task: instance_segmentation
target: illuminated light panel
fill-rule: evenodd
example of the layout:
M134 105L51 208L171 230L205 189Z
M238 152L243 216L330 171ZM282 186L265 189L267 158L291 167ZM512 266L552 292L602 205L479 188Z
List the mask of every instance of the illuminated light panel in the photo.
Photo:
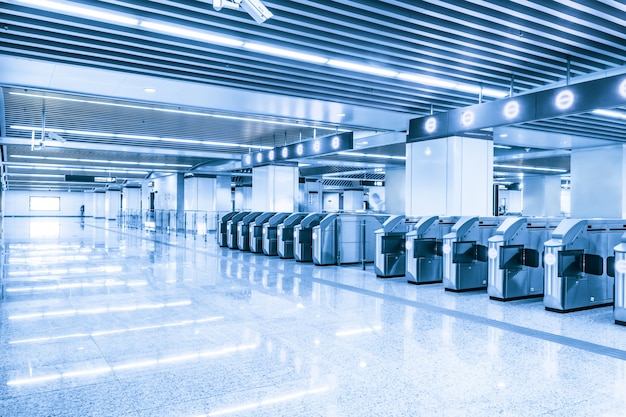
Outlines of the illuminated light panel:
M518 116L519 114L520 106L519 108L519 103L516 101L510 101L504 106L503 113L504 117L507 119L512 119Z
M257 154L256 159L256 161L260 163L261 161L262 163L262 154L258 153L260 154Z
M320 141L316 140L313 144L313 148L314 152L319 152L321 148L321 144Z
M328 65L334 67L348 70L376 75L393 78L397 76L399 72L392 70L378 67L374 67L370 66L342 60L338 59L329 59L327 62Z
M116 307L102 307L90 309L73 309L36 313L15 315L9 316L9 320L18 320L36 318L53 317L69 315L82 315L91 314L110 313L126 311L131 311L157 309L171 307L187 306L192 304L192 301L180 301L178 302L164 303L140 305Z
M342 155L358 157L369 157L376 158L391 159L406 160L406 157L402 156L395 156L379 154L375 154L361 153L355 152L341 151L343 152L339 152L336 154Z
M462 113L461 118L461 124L464 126L470 126L474 121L474 113L471 111L466 111Z
M305 396L310 395L323 393L329 391L331 387L325 386L322 387L296 392L278 397L270 398L260 401L217 410L204 415L196 416L197 417L212 417L235 413L248 410L252 410L264 406L272 405L299 399Z
M129 17L111 12L107 12L92 8L74 5L67 3L61 3L52 1L40 0L18 0L18 2L31 5L40 8L66 13L70 15L76 15L91 18L97 20L104 20L131 26L135 26L139 24L139 20L134 18Z
M298 155L302 155L304 148L305 147L301 144L299 144L298 146L297 144L296 150L296 154Z
M622 119L626 119L626 113L618 111L612 110L601 109L597 109L592 111L593 114L595 114L608 117Z
M624 79L620 84L619 88L619 92L622 97L626 98L626 79Z
M230 348L226 348L215 351L211 351L197 352L173 356L158 358L160 359L145 359L126 363L110 367L107 366L99 368L61 372L44 376L13 379L7 382L7 386L20 386L52 381L62 379L66 379L82 377L87 377L100 375L114 371L119 371L164 365L175 362L181 362L198 360L202 358L222 356L232 353L241 352L256 349L257 345L249 344L247 345L241 345Z
M285 147L281 150L281 155L283 158L287 158L289 153L288 149L289 148ZM249 164L249 161L248 162Z
M425 122L424 128L427 133L432 133L436 130L437 126L437 122L436 118L432 117L429 117Z
M272 161L274 160L275 156L275 152L274 150L270 150L270 151L268 155L269 160Z
M564 90L557 94L554 102L555 106L560 110L565 110L569 108L573 105L574 101L574 93L570 90Z
M496 168L500 168L519 169L523 170L540 171L555 172L564 173L568 171L564 169L549 168L545 167L534 167L524 166L514 165L498 164L494 164L493 167Z
M260 52L292 59L319 64L324 64L328 62L328 58L326 58L314 55L276 47L256 43L252 42L247 42L243 45L244 48L252 50L256 52Z
M214 43L235 47L243 46L244 42L233 38L211 34L211 33L188 29L184 27L176 26L155 22L144 21L139 22L140 27L145 28L159 32L172 35Z

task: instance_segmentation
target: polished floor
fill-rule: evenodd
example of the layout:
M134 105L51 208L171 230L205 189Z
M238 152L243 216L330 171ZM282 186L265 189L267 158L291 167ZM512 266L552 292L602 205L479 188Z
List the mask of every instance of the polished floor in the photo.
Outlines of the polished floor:
M322 267L217 247L213 234L206 240L120 229L114 223L75 219L7 218L3 220L2 295L0 302L0 417L103 416L123 417L278 416L563 416L626 416L626 328L613 324L612 307L565 314L546 312L540 299L504 303L489 300L485 292L447 293L440 284L411 286L403 279L377 279L370 264L364 272L360 266Z

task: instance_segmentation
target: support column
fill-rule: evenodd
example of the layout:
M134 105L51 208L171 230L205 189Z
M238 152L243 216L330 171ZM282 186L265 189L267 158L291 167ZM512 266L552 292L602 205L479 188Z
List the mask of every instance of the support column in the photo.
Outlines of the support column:
M123 191L122 210L129 210L138 211L142 209L141 199L142 189L137 187L126 187Z
M102 219L106 218L106 200L105 191L95 190L93 196L93 208L94 206L93 215L94 218L102 218Z
M550 176L540 176L524 177L522 194L523 196L523 208L522 212L524 216L553 217L557 217L561 215L561 180L559 175L552 175Z
M184 173L177 173L176 176L176 231L185 231L185 196L184 177Z
M271 165L253 168L252 209L258 211L292 212L296 211L296 206L298 187L298 167L292 166L286 166Z
M232 194L231 187L231 180L230 176L218 176L216 179L215 204L214 209L220 216L226 213L234 210Z
M116 220L121 206L121 190L107 190L105 194L106 218L109 220Z
M592 218L596 217L609 218L624 218L626 214L626 144L606 147L587 149L576 149L572 151L570 164L571 178L571 218Z
M406 203L406 216L438 215L487 216L492 215L493 183L493 141L462 137L449 137L445 138L416 142L407 144L406 177L407 198Z

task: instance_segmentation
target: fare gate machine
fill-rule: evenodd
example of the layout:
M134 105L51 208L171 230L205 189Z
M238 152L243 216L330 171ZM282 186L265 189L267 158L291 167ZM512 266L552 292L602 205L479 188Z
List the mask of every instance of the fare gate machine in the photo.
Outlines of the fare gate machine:
M442 260L443 236L450 232L451 228L461 218L457 216L444 217L432 216L428 216L420 219L411 231L406 234L406 270L407 282L413 284L425 284L442 282L443 278L442 271L443 271Z
M263 225L262 236L262 243L263 253L268 256L277 256L277 228L292 213L278 213L273 216Z
M239 212L232 217L227 223L227 245L230 249L234 249L238 248L237 240L238 240L237 228L238 222L242 220L242 219L251 212Z
M544 272L541 260L544 250L544 245L561 220L542 218L532 219L521 217L508 217L497 229L495 235L489 238L488 261L488 285L487 290L491 300L505 301L543 296L544 284Z
M294 238L293 242L294 258L300 262L310 262L313 260L312 253L312 238L313 228L319 224L321 220L325 215L322 213L309 213L300 223L294 227Z
M285 222L277 226L277 252L280 258L287 259L294 258L294 227L300 224L300 222L310 213L293 213L283 221Z
M230 212L221 217L221 218L218 222L218 231L216 235L218 242L219 247L227 247L228 243L227 223L233 216L237 214L237 212Z
M626 233L624 233L621 238L621 243L614 247L615 254L613 270L615 282L614 283L614 316L615 324L624 325L626 326ZM607 270L610 266L610 260L607 264Z
M400 215L394 215L389 218L383 223L382 228L375 231L375 252L374 269L378 277L392 277L405 275L405 236L408 229L412 224L405 221L405 217Z
M263 225L272 217L277 213L273 212L265 212L260 215L252 222L250 224L249 229L249 233L250 251L254 253L262 253L263 247Z
M544 270L544 303L546 310L563 313L592 308L612 305L614 300L614 280L613 276L615 262L612 256L615 246L620 243L622 236L626 230L626 220L594 220L566 219L561 221L552 234L552 238L545 243Z
M391 216L387 215L361 214L337 214L333 213L323 218L318 225L313 228L312 240L313 244L313 262L317 265L323 265L359 263L373 262L375 257L375 231Z
M237 224L237 247L242 251L250 251L249 228L250 223L254 221L263 212L250 212L241 220Z
M453 226L450 232L443 237L443 284L446 291L459 292L486 288L488 277L488 263L487 248L488 240L495 232L504 219L503 217L461 217L459 221Z

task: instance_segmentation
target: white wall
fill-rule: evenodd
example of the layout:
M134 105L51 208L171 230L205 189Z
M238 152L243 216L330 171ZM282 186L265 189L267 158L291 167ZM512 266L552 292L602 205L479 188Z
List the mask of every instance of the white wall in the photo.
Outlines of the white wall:
M177 210L177 174L165 174L162 176L145 180L142 190L142 198L144 211L150 208L149 200L151 191L156 191L155 204L155 210ZM146 183L150 181L154 183L154 187L148 187Z
M385 201L385 210L387 213L398 214L404 214L406 203L406 176L404 168L393 169L387 168L385 174L385 184L384 188L385 192L383 198ZM370 190L370 196L372 193L371 188Z
M85 216L91 216L93 212L93 201L91 193L44 191L9 191L4 191L4 216L80 216L80 206L85 205ZM60 197L60 211L42 211L30 212L30 196L41 197Z

